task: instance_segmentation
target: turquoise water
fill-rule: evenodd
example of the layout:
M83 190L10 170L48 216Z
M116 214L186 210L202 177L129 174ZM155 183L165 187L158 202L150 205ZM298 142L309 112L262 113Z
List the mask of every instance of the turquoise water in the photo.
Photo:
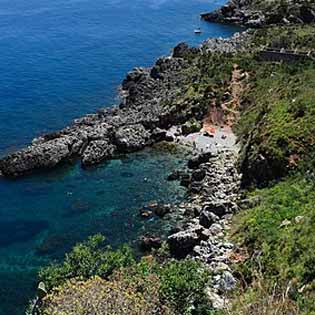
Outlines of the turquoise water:
M116 90L125 73L135 66L150 66L158 56L168 54L173 46L181 40L196 45L207 37L230 36L236 29L230 26L202 23L203 35L195 36L192 30L198 25L197 17L200 12L213 9L224 2L207 0L96 0L92 1L84 0L1 0L0 5L0 70L1 74L0 93L0 156L28 143L34 136L63 127L74 118L115 102ZM181 163L181 157L149 149L122 160L116 160L83 172L77 164L16 180L0 179L0 315L16 315L23 314L24 305L33 294L36 283L35 274L39 267L59 258L75 243L98 231L104 233L109 243L115 246L127 241L134 241L140 233L156 223L141 220L138 216L138 209L153 200L174 202L183 198L185 192L175 183L170 183L165 180L166 175Z
M54 259L58 259L78 241L86 239L90 235L100 232L106 236L108 243L114 246L124 243L133 243L143 232L154 228L158 220L144 220L139 217L139 209L152 201L163 202L175 202L183 199L185 191L178 184L167 182L164 177L182 163L179 156L159 152L151 148L129 156L122 160L115 160L100 166L84 171L78 165L66 166L53 171L43 173L17 180L0 181L0 198L1 202L0 217L0 290L1 298L0 303L1 314L22 314L22 309L26 301L30 298L34 291L36 283L36 272L39 267Z

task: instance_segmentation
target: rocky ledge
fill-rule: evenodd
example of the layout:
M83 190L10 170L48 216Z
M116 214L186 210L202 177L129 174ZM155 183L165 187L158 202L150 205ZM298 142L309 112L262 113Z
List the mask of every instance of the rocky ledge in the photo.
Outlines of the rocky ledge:
M208 40L198 48L189 48L184 42L174 48L172 56L159 58L152 68L136 68L128 73L121 86L121 103L115 107L100 110L96 113L87 115L81 118L74 120L73 124L59 131L43 135L33 140L30 146L0 159L0 174L7 176L20 176L31 172L37 169L45 169L50 168L73 159L80 159L83 167L99 163L104 160L114 158L119 155L135 151L162 140L174 140L167 135L167 130L175 125L180 125L192 118L201 120L207 112L208 108L201 106L198 100L193 99L189 102L183 103L178 101L178 95L184 94L185 89L193 80L190 74L192 56L210 51L217 52L234 52L240 49L250 35L245 34L237 34L230 39L218 39Z
M251 0L230 0L226 5L213 12L201 14L201 17L205 20L211 22L230 23L242 25L248 27L261 27L265 25L276 24L286 24L311 23L315 22L315 4L313 0L286 0L282 1L278 0L265 1Z
M186 79L184 72L188 67L188 62L181 58L181 54L189 49L185 44L180 51L177 51L175 57L166 57L158 59L155 65L151 69L136 68L127 75L122 84L121 89L123 97L120 105L110 109L104 109L94 114L90 114L75 120L72 125L57 132L46 134L34 139L31 145L0 160L0 172L6 176L19 176L41 168L50 168L73 158L80 158L83 166L89 166L114 157L120 154L135 151L155 142L165 139L166 134L165 130L174 124L184 122L192 115L193 105L180 113L175 106L168 106L164 104L171 104L177 92L185 83Z

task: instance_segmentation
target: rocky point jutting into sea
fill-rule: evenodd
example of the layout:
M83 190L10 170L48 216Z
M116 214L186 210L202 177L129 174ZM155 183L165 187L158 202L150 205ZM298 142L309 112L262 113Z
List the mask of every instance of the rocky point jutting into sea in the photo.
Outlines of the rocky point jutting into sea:
M283 192L280 188L264 200L268 206L256 209L256 217L243 218L238 232L241 236L247 253L243 253L236 240L226 235L232 227L232 222L242 209L254 208L262 202L260 197L240 190L245 187L266 187L274 180L279 180L297 169L301 160L307 162L310 148L315 142L305 125L312 121L313 105L308 98L312 93L312 77L314 73L312 54L299 45L307 43L308 49L312 49L312 29L304 28L302 33L289 26L314 22L313 3L302 1L295 7L292 1L271 2L251 1L231 1L224 7L213 13L202 15L208 21L231 22L251 27L261 27L276 23L277 27L270 30L266 27L261 31L247 30L228 39L209 39L197 48L191 48L183 42L174 47L172 56L159 58L152 68L136 68L127 75L121 86L121 104L111 109L105 109L78 119L70 126L58 132L47 134L33 140L32 145L0 160L0 169L3 176L14 177L25 175L39 169L51 168L75 159L80 159L83 168L136 151L163 141L169 142L175 147L183 145L189 147L191 154L182 168L176 169L168 176L168 180L176 180L188 189L186 199L178 203L161 205L154 203L139 211L144 221L154 215L162 221L163 228L156 232L147 233L139 238L142 249L147 252L168 246L167 259L159 265L158 270L177 260L189 258L194 262L199 261L209 271L207 284L200 289L206 293L206 308L223 310L229 305L229 292L237 287L238 279L246 290L247 283L256 291L262 292L263 306L268 308L269 301L278 306L280 302L313 288L314 280L312 266L313 260L301 259L296 270L290 270L291 261L301 257L301 251L296 251L297 246L306 245L305 236L309 237L309 228L304 231L304 224L313 221L306 218L309 214L303 207L302 215L295 215L295 203L286 195L278 200L278 193L282 196ZM243 263L240 273L244 272L248 277L236 276L233 263L246 261L250 266L249 271ZM189 291L187 299L189 314L202 303L192 299ZM289 272L280 281L272 282L277 267L282 277L282 263ZM257 304L235 305L252 312L260 309L259 298ZM286 263L279 257L277 264L267 262L278 254L289 255ZM282 304L279 309L295 310L294 297L293 302ZM271 62L262 52L276 53L277 58ZM308 187L311 177L308 172L301 184ZM179 274L175 268L175 276L171 275L176 287ZM300 199L301 189L295 189L293 196ZM298 237L301 232L302 240L296 243L290 236ZM266 268L262 269L264 250L267 263ZM58 303L51 306L63 309L65 303ZM274 212L269 213L271 203L277 206ZM297 58L287 58L286 49ZM162 314L159 308L153 308L153 313ZM268 214L267 219L259 217L262 212ZM272 275L265 278L263 274L266 270ZM170 285L172 304L174 288ZM257 231L265 235L266 244ZM184 314L179 306L176 314ZM41 297L34 305L41 306ZM180 298L175 301L176 307L181 303ZM299 314L287 310L284 314ZM277 250L272 251L274 244L278 244ZM155 260L154 252L148 261ZM105 281L112 280L105 273ZM293 180L301 174L294 173ZM266 283L273 283L265 290ZM203 269L199 265L197 275ZM118 272L119 280L124 276ZM276 2L276 8L269 7ZM272 299L264 298L270 294Z
M213 12L201 14L203 19L210 22L233 23L243 25L247 27L261 27L273 24L282 24L286 25L291 24L302 24L315 22L315 6L314 1L310 0L306 1L301 0L287 1L268 1L246 0L231 0L224 6Z
M243 50L250 37L249 32L235 34L231 39L209 39L198 48L189 48L186 44L182 43L175 47L172 56L159 58L152 68L136 68L128 73L121 86L122 101L119 106L76 119L72 125L54 133L46 134L33 140L30 146L0 160L0 169L3 176L14 177L25 175L39 169L51 168L74 159L80 159L83 168L132 152L161 141L173 142L179 145L185 145L191 148L193 156L187 163L188 169L169 177L172 179L180 179L182 184L188 188L187 202L163 207L167 210L164 219L170 222L170 228L165 232L172 254L179 258L191 256L208 264L213 276L207 292L215 308L223 308L226 302L219 295L234 288L236 283L229 266L230 254L234 247L225 238L224 230L228 228L231 215L237 210L238 194L241 176L236 167L239 148L231 128L233 121L237 119L237 104L242 94L234 89L246 83L247 77L237 66L231 74L234 78L226 88L226 97L236 105L234 112L224 113L224 109L214 109L209 102L216 97L215 92L209 91L207 95L201 99L190 97L183 99L182 95L186 93L191 83L198 75L193 72L195 60L210 53L233 53ZM146 250L161 246L161 234L157 235L146 235L139 241ZM213 124L217 125L213 131Z
M122 101L118 107L101 110L94 114L90 114L75 120L73 124L59 131L43 135L33 140L31 145L0 160L0 172L5 176L20 176L31 172L37 169L51 168L75 158L80 158L83 167L93 165L122 154L139 150L147 146L162 140L172 141L173 139L167 135L167 130L174 126L183 124L193 118L202 121L208 110L208 106L193 100L182 104L177 104L179 96L191 82L189 71L191 67L188 60L182 57L191 55L197 56L209 51L228 52L234 52L242 48L242 42L248 38L247 33L237 34L229 40L223 39L213 39L206 42L199 48L190 48L185 44L180 44L175 48L172 56L159 58L154 66L148 69L142 68L136 68L127 75L121 86Z

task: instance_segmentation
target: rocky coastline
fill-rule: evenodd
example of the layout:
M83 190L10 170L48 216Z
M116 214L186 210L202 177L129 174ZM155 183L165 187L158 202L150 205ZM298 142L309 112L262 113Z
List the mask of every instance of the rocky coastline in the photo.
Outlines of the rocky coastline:
M193 100L189 102L179 104L178 97L191 82L192 78L188 75L191 65L186 57L199 55L211 52L233 53L242 49L251 36L246 32L236 34L229 39L210 39L206 41L198 48L191 48L183 42L175 47L172 56L163 57L158 59L152 68L136 68L128 73L121 86L121 103L117 106L100 110L96 113L87 115L74 121L71 125L59 131L43 135L34 139L28 147L0 159L0 174L9 177L16 177L31 173L35 170L52 168L60 164L79 158L83 167L87 167L118 156L139 150L162 140L173 141L174 138L167 136L167 130L174 126L181 126L192 118L200 120L205 116L208 108Z
M235 148L218 152L216 154L204 153L195 156L194 161L198 158L200 163L188 164L192 167L190 175L190 182L188 187L189 195L188 201L184 204L179 205L178 212L181 213L181 218L177 220L177 226L167 239L171 252L175 257L180 258L188 256L201 261L207 265L211 273L211 277L210 284L207 289L207 293L211 301L214 308L223 309L227 304L226 293L235 288L237 281L234 277L230 266L233 261L233 254L236 250L236 246L226 239L226 233L230 227L230 221L234 213L238 210L241 175L237 169L238 150Z
M233 215L243 208L247 201L241 200L241 182L242 176L237 167L239 149L236 144L228 148L222 148L218 150L201 151L197 149L192 151L186 165L181 169L174 170L167 179L171 181L177 180L179 185L187 187L187 197L179 204L164 204L152 203L141 209L139 213L143 220L148 220L154 216L158 218L160 229L156 231L147 231L139 237L138 244L142 253L148 254L162 247L164 242L168 244L170 255L179 260L187 258L199 261L209 270L209 281L206 289L207 295L214 309L225 309L228 304L228 293L236 287L238 281L233 272L232 264L238 261L238 253L242 251L226 237L231 227Z
M238 24L246 27L255 28L273 24L281 24L285 25L292 24L302 24L315 22L315 6L313 1L286 1L282 2L270 1L244 0L231 0L225 5L213 12L201 14L201 17L208 22L225 23Z
M237 63L223 69L228 76L218 76L213 87L196 71L196 67L206 66L206 76L211 78L211 63L209 56L218 54L216 67L233 55L249 51L253 32L249 30L236 34L228 39L209 39L197 48L191 48L182 42L174 48L172 56L159 58L152 68L136 68L128 73L121 87L122 100L119 106L77 119L72 125L60 131L34 139L32 145L0 160L0 170L3 176L21 176L37 169L50 168L73 159L80 159L84 168L143 148L162 141L172 142L176 146L182 144L190 146L192 154L184 169L175 170L168 176L168 180L177 180L179 184L187 188L187 198L183 203L162 205L152 204L148 208L140 209L140 215L144 220L156 215L164 227L156 233L142 235L139 239L140 248L146 253L160 249L164 244L168 244L169 259L180 259L190 258L204 263L209 272L209 281L205 290L213 309L226 309L229 304L229 292L237 287L238 281L231 264L243 262L248 258L236 244L232 243L228 236L231 226L233 216L241 210L254 207L262 201L258 198L244 199L241 188L254 183L253 188L268 182L276 172L262 153L258 150L258 160L249 156L249 148L256 148L252 143L253 132L257 132L262 119L261 115L267 115L264 108L257 117L257 123L252 123L240 145L232 130L234 122L239 119L243 104L250 101L242 98L249 85L249 72L243 71ZM272 24L301 24L315 22L315 9L312 2L298 1L286 1L284 12L282 2L278 2L276 7L263 8L261 3L253 0L233 0L215 12L201 15L206 20L212 22L234 23L252 28L258 28ZM198 86L194 91L194 85L203 85L202 98L198 93ZM292 223L285 219L281 224L281 228ZM294 156L290 156L292 165L296 166ZM250 176L260 179L255 182L247 178ZM253 162L258 167L248 167ZM234 60L240 61L239 54ZM256 62L254 53L251 60ZM189 94L186 99L181 96Z
M182 43L175 47L172 56L159 58L152 68L136 68L128 73L121 86L122 101L118 106L87 115L74 121L72 125L54 133L46 134L34 139L31 145L0 160L0 170L3 176L14 177L25 175L40 169L52 168L75 159L80 159L82 167L86 167L136 151L161 141L172 142L176 145L181 143L188 144L193 152L192 158L187 161L187 169L176 171L169 176L169 180L180 180L180 184L187 187L188 195L186 202L176 205L163 205L158 207L155 212L170 228L165 235L145 235L140 238L140 245L145 252L161 247L163 237L169 245L171 254L177 258L191 257L205 263L211 272L211 279L207 294L214 308L223 309L227 303L225 294L237 285L229 264L233 261L231 253L235 251L234 245L227 240L225 235L229 227L231 217L238 209L241 176L237 169L238 153L239 149L231 133L233 140L227 147L216 143L227 137L223 130L218 139L210 135L199 134L200 144L195 141L188 141L190 136L201 128L203 120L209 109L208 105L203 107L197 99L184 103L178 103L178 96L185 91L186 85L190 83L192 78L186 74L191 68L189 56L217 53L232 54L244 50L251 37L250 32L238 33L228 39L218 38L206 40L199 48L191 48ZM140 214L146 219L146 213ZM197 122L196 126L190 122Z

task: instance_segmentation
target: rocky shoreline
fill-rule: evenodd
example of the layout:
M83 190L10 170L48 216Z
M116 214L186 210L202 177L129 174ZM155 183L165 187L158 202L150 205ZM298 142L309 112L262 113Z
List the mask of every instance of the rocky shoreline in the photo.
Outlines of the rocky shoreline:
M186 201L176 205L165 205L165 213L162 217L165 223L172 222L167 240L172 256L180 259L188 257L201 261L208 267L211 274L207 294L214 308L219 309L225 308L228 302L226 297L228 292L235 288L237 281L233 274L230 264L234 262L234 255L238 248L226 238L226 233L230 228L230 222L233 215L239 209L241 174L237 171L238 148L234 147L229 149L223 149L218 152L196 152L188 162L188 169L181 171L177 171L177 177L170 176L170 180L178 179L188 188L188 197ZM141 237L140 242L144 250L158 248L162 245L161 234Z
M167 204L163 205L153 204L149 205L150 210L141 209L140 214L144 219L148 219L154 214L162 220L162 231L142 235L139 239L139 244L142 251L147 252L161 247L164 239L168 244L171 255L179 260L188 257L203 262L210 272L209 284L207 288L207 294L214 309L223 309L228 305L227 293L236 287L237 281L233 274L231 264L237 261L237 257L239 250L226 236L231 227L231 220L233 216L240 208L242 204L240 190L242 177L237 168L238 146L213 151L203 152L198 151L192 152L192 157L187 161L187 165L184 169L176 170L168 176L168 180L177 180L179 184L187 187L187 197L185 201L178 204Z
M272 1L264 1L260 2L256 0L230 0L228 3L217 10L213 12L201 14L201 17L208 22L227 23L242 25L248 27L255 28L273 24L298 24L311 23L315 22L315 4L310 1L290 1L273 3Z
M177 58L160 58L152 69L137 68L130 72L122 84L122 90L125 95L122 103L117 107L102 110L94 114L90 114L75 120L72 125L59 131L35 138L30 146L4 158L0 162L0 170L4 176L20 176L31 172L36 169L51 168L61 163L76 158L80 158L83 166L92 165L121 154L138 150L157 141L165 138L165 132L159 128L166 128L171 124L187 120L188 113L176 113L173 107L163 107L162 100L171 100L174 93L168 86L180 86L184 84L185 78L181 71L188 66L183 59Z
M172 56L159 58L152 68L136 68L129 72L122 83L121 90L122 100L119 106L103 109L93 114L89 114L81 118L74 120L73 124L59 131L43 135L33 140L30 146L0 159L0 175L11 177L15 177L30 173L35 170L52 168L62 163L76 159L80 159L83 167L94 165L106 160L114 158L120 155L139 150L162 140L173 141L174 139L167 136L167 131L173 126L180 126L192 118L201 120L209 109L203 106L197 101L181 104L177 103L177 98L191 81L188 73L191 67L189 60L186 56L195 55L211 52L226 52L233 53L241 49L251 36L246 32L236 34L229 39L210 39L206 41L198 48L191 48L182 43L175 47Z
M228 39L209 39L198 48L189 48L186 44L182 43L175 47L172 56L159 58L152 68L136 68L128 73L121 86L122 100L119 106L97 112L75 120L72 125L61 130L34 139L31 145L0 160L0 171L3 176L13 177L25 175L39 169L51 168L74 159L80 159L84 168L143 148L161 141L179 142L200 129L200 125L209 109L209 100L202 106L199 100L193 98L188 102L177 99L192 81L190 56L202 55L208 53L234 53L244 50L251 37L250 32L238 33ZM179 179L188 189L188 199L183 204L159 207L157 215L174 223L167 239L172 255L177 258L192 257L205 263L211 271L211 280L207 292L214 308L224 308L226 304L225 297L226 292L233 289L237 283L230 267L235 246L226 239L225 233L229 228L230 219L238 208L241 177L237 170L238 146L232 141L228 147L218 145L213 135L201 135L202 139L200 149L194 140L190 144L195 154L187 163L188 171L180 171L171 175L168 179ZM147 237L141 239L142 247L146 250L161 247L160 235ZM227 137L222 133L222 140ZM191 121L197 122L196 127ZM175 128L176 132L171 131Z

